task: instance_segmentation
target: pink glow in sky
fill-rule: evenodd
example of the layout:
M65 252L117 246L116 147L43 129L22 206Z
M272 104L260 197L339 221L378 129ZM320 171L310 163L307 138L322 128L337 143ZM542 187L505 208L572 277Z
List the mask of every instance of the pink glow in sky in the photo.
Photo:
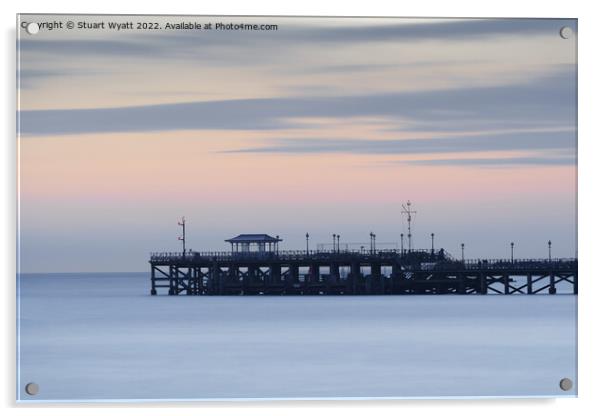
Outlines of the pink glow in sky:
M426 245L431 231L437 234L437 243L455 255L461 242L466 242L470 257L501 257L512 240L523 257L546 256L548 238L554 241L555 254L565 257L576 255L576 42L560 38L555 26L575 25L573 20L463 20L255 18L279 24L278 33L213 33L197 38L191 33L160 33L134 36L102 31L77 39L66 31L42 32L35 38L21 38L19 57L20 138L19 143L20 265L22 272L145 270L148 252L178 249L176 220L184 214L189 218L191 247L200 250L225 249L224 239L244 232L264 232L284 237L284 248L303 248L305 232L311 232L313 244L325 242L334 231L348 241L364 241L371 230L383 241L397 242L402 231L400 204L410 198L417 208L416 242Z

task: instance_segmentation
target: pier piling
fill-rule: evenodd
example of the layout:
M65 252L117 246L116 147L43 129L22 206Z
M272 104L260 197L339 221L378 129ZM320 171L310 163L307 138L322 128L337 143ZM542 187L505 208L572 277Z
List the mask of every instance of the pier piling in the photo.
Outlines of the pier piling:
M333 252L286 251L258 253L224 252L151 253L150 261L151 295L158 295L162 289L169 295L312 295L326 294L349 295L416 294L529 294L557 294L561 281L570 293L578 294L578 267L576 259L514 260L456 260L448 256L435 255L432 249L400 253L400 250L364 251L338 250Z

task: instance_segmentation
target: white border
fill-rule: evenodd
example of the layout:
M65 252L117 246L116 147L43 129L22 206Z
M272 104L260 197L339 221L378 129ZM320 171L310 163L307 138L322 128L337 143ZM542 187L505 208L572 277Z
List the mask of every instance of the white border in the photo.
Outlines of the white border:
M6 1L1 4L4 40L2 44L4 101L3 124L6 128L2 143L2 178L0 185L3 197L2 214L4 236L0 244L0 263L4 266L3 283L2 356L4 361L1 384L2 404L8 415L38 413L57 415L105 413L108 408L114 414L151 415L165 415L167 406L169 413L198 415L199 408L219 414L239 414L242 409L249 414L265 415L276 414L305 414L309 411L318 415L339 412L351 415L372 412L397 415L403 412L418 414L443 412L447 415L506 415L515 411L546 415L593 414L602 407L602 396L598 391L600 375L600 351L599 320L602 289L596 261L600 257L596 239L602 237L599 218L602 212L600 192L601 167L600 100L600 47L602 18L592 1L543 1L507 0L500 2L464 1L443 1L397 2L373 0L356 4L343 1L306 0L294 2L270 1L244 1L194 2L178 1L126 3L122 0L105 0L101 2L21 0L12 4ZM377 400L307 401L257 401L124 404L15 404L15 226L16 222L15 107L15 14L19 13L80 13L235 14L377 16L512 17L560 17L579 18L579 222L580 291L579 298L579 399L494 399L488 400L460 399L448 400L444 399L389 401Z

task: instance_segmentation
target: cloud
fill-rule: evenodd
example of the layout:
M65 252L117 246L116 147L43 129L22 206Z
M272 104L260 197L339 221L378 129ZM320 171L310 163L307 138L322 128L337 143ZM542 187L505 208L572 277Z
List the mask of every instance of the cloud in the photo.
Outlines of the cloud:
M290 100L271 100L250 99L243 100L200 102L92 109L56 110L30 110L21 112L21 135L40 135L106 133L144 131L156 131L214 129L274 129L289 126L277 118L295 112ZM287 108L278 110L279 103ZM304 104L297 102L298 107Z
M37 39L19 39L17 46L22 54L29 52L43 52L54 55L68 55L74 57L84 55L115 55L123 57L137 56L148 57L153 57L153 53L157 52L155 47L149 42L136 42L120 40L88 39L83 40L73 39L62 40L62 39L45 40Z
M323 24L319 18L308 19L275 17L253 18L262 23L279 24L279 31L221 31L217 30L201 31L166 31L142 35L132 35L123 40L118 38L102 40L96 39L55 39L51 40L31 39L20 39L20 46L23 51L42 51L52 54L96 54L122 56L156 54L173 56L183 50L198 49L209 45L222 46L231 46L251 45L258 43L276 44L281 43L302 43L325 42L333 43L398 41L407 41L412 42L435 39L443 41L495 36L545 34L556 35L562 26L568 26L577 31L576 19L460 19L456 20L442 19L425 20L400 18L397 23L375 24L370 21L360 25L357 21L351 21L348 25L343 18L335 25L325 20ZM241 23L245 18L224 17L205 17L207 21L216 22L226 20ZM163 17L161 21L174 23L174 17ZM304 20L312 25L303 24Z
M54 70L32 69L22 69L17 71L18 87L22 89L31 88L35 86L40 82L46 79L61 76L65 76L63 72Z
M410 154L472 152L531 150L566 149L574 149L576 145L575 132L562 131L560 132L544 132L510 133L423 139L377 140L366 139L362 140L355 139L351 140L326 138L322 139L309 138L305 139L282 139L272 140L269 145L227 151L224 153L281 153L296 154L319 153L386 154Z
M441 21L432 23L408 23L401 20L399 24L381 25L370 25L324 28L307 32L305 37L323 41L340 41L345 42L403 40L417 41L429 39L447 40L452 39L463 39L475 37L480 38L485 36L543 34L558 34L561 27L568 26L577 32L576 19L468 19L451 21L442 19Z
M98 71L82 70L59 68L51 70L39 69L21 69L17 71L17 76L18 82L17 87L23 89L28 89L36 87L48 80L59 77L91 77L101 75L106 75L110 73L116 73L116 71L108 72L110 71Z
M576 166L577 160L575 156L568 155L563 157L549 157L545 156L537 157L521 157L499 158L464 158L442 159L429 159L417 160L399 161L395 163L434 166L477 166L500 167L527 166L555 165L562 166L566 165L571 166Z
M46 135L153 131L220 129L263 129L267 130L306 127L291 119L318 117L384 117L393 120L409 119L428 130L429 126L459 126L465 122L469 124L479 120L501 125L507 122L516 126L541 127L561 126L567 128L575 127L576 107L574 70L561 72L521 85L382 94L328 97L292 97L257 99L246 99L93 109L35 110L21 111L21 135Z

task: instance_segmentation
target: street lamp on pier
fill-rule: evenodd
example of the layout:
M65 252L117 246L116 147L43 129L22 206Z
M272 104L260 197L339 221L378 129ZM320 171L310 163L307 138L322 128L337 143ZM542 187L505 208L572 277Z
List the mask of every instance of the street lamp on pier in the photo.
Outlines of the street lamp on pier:
M461 243L461 247L462 259L463 264L465 261L464 252L465 244L463 243Z
M184 258L186 254L186 224L185 217L182 217L180 222L179 220L178 224L181 228L182 226L182 235L177 239L181 241L182 241L182 257Z
M514 242L511 242L511 261L513 264L514 260Z
M435 234L433 233L431 233L431 246L432 244L431 250L431 254L434 254L434 238Z
M404 247L404 235L402 232L400 235L401 248L400 251L401 255L403 255Z
M306 233L306 254L309 255L309 233Z
M551 247L552 243L550 239L548 242L548 246L549 262L551 262Z

